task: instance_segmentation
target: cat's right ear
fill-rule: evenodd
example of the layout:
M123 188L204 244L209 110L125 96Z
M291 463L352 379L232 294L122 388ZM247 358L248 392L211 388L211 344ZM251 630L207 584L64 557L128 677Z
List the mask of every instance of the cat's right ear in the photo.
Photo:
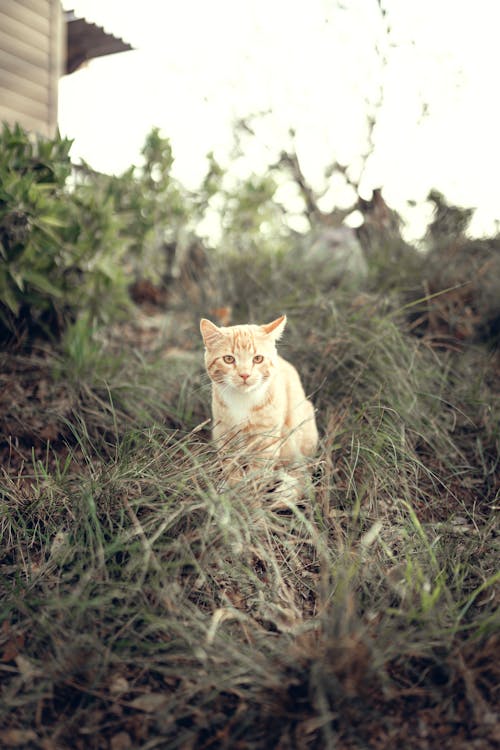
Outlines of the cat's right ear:
M219 328L213 323L209 320L204 318L200 322L200 329L202 337L206 347L214 346L222 337L223 339L223 334Z

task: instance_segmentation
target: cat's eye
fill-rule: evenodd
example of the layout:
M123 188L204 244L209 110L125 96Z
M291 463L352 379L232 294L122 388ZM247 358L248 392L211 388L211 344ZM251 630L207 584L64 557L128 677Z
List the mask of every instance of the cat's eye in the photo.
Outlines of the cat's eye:
M235 360L234 356L230 355L224 355L223 357L223 361L227 364L231 364L235 362Z
M264 359L262 355L255 355L253 359L253 361L255 364L259 364L263 362L263 358Z

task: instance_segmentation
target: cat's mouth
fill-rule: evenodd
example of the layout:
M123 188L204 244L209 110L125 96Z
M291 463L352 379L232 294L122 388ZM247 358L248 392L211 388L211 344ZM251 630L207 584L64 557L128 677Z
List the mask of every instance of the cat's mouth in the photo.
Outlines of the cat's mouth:
M255 388L259 384L258 381L252 381L250 382L246 380L237 384L237 387L244 390L251 390Z

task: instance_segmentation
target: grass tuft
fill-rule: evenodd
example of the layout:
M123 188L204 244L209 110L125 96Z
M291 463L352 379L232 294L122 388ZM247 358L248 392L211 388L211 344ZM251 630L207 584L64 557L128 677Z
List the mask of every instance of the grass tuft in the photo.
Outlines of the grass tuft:
M2 355L2 399L3 465L0 483L0 673L1 677L0 738L6 746L53 748L324 748L436 747L493 747L496 740L495 690L498 683L498 578L495 542L498 483L499 402L496 355L478 343L465 351L439 350L412 334L401 303L367 294L356 297L342 289L305 296L282 271L269 277L277 296L259 307L259 321L286 309L290 319L283 354L295 363L316 406L322 440L308 492L298 501L270 491L267 469L224 492L208 432L209 390L194 322L184 351L160 325L155 341L143 334L131 345L122 326L104 339L81 328L70 329L60 349L30 356ZM248 309L257 304L249 288Z

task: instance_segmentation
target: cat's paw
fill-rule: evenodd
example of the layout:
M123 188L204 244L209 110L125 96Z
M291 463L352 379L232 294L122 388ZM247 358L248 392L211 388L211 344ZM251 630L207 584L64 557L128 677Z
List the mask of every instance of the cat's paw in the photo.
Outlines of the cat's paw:
M286 471L281 471L277 474L276 481L268 494L271 501L268 509L275 510L289 508L290 504L297 503L300 499L302 495L301 489L301 483L299 479Z
M219 494L223 494L235 488L245 480L246 475L243 469L237 468L239 469L233 469L230 471L225 471L223 476L217 486L217 490Z

